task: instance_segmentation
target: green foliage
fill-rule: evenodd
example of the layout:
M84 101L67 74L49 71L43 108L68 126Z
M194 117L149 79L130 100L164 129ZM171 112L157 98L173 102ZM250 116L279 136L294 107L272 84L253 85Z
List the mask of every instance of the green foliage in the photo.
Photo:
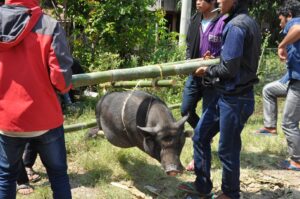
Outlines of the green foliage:
M86 71L98 71L118 68L142 66L148 63L158 63L185 59L183 53L185 49L177 47L177 43L178 33L169 33L166 27L165 11L160 10L154 11L150 9L156 0L135 0L131 1L109 0L98 1L94 0L87 1L81 0L71 0L67 1L61 0L57 0L57 4L53 12L57 19L62 19L67 32L69 41L74 57L80 60ZM43 1L45 6L52 5L47 1Z
M263 32L266 31L266 32L270 31L271 32L269 46L267 47L275 47L277 46L277 42L281 39L279 33L280 32L279 21L277 12L279 8L280 7L284 5L285 0L274 0L270 1L260 0L252 0L252 4L250 7L250 14L255 17L257 22L259 23L261 27Z
M132 66L131 62L132 58L139 63L148 58L155 46L156 33L159 32L160 22L164 16L158 12L149 11L149 6L153 5L154 0L140 0L124 1L114 0L96 1L70 0L68 3L67 15L70 20L75 26L72 31L70 38L74 53L79 58L91 66L90 70L102 70ZM111 67L102 62L105 56L109 56L106 60L113 60L117 58L117 60Z

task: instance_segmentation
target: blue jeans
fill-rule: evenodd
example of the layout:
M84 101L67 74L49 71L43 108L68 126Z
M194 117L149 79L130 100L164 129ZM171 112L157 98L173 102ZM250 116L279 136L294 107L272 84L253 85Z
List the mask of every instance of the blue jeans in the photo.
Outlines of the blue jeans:
M207 107L216 94L214 88L210 87L206 87L202 85L202 78L196 76L190 75L187 80L184 87L182 103L181 110L181 115L184 116L188 114L189 114L189 117L187 121L194 129L199 121L199 117L196 112L197 104L199 100L200 102L201 98L203 98L202 105L202 112L204 112Z
M40 136L32 138L16 138L0 135L0 199L11 199L16 198L16 182L18 175L24 149L27 142L31 141L31 144L33 144L38 152L47 172L53 193L53 199L67 199L71 198L71 194L69 180L67 173L66 150L65 146L64 131L62 126L50 130L46 133Z
M23 161L20 167L21 167L19 171L19 176L17 180L17 185L29 183L29 179L26 172L25 167L33 167L33 166L35 162L37 157L37 152L33 145L29 142L27 144L26 142L25 149L23 155Z
M207 194L211 192L213 184L210 178L211 160L211 140L220 130L220 136L218 154L222 164L222 190L224 194L233 199L236 199L240 197L240 184L239 180L240 174L240 169L241 133L247 120L254 110L254 98L253 91L252 91L243 95L235 96L229 96L221 95L215 98L204 113L197 126L193 138L195 169L196 178L195 183L197 189L200 193Z

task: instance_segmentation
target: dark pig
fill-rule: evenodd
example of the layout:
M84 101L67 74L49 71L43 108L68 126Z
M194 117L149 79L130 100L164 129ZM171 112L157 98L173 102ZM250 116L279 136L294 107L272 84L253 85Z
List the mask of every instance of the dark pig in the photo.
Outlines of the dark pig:
M142 91L129 91L125 92L114 92L107 94L100 99L96 107L96 118L98 127L90 130L89 134L95 134L100 128L104 133L109 142L114 145L122 148L137 147L151 156L160 162L163 168L168 175L175 175L182 172L183 167L180 161L180 156L185 140L184 124L189 116L186 116L176 122L170 110L164 102L157 97Z

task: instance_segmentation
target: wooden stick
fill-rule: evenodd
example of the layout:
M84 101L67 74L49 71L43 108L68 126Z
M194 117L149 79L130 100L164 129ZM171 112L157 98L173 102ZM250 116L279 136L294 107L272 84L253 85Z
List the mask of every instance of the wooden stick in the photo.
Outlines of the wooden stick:
M114 186L128 191L133 195L139 199L151 199L150 197L146 196L146 194L140 191L136 188L132 186L129 187L129 186L116 182L111 182L110 184Z

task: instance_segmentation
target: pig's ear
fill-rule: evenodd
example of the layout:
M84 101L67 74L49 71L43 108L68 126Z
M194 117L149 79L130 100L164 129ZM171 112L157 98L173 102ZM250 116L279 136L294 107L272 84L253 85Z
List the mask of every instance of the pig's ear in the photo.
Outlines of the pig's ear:
M153 157L154 155L154 150L155 146L154 139L150 137L147 137L143 139L143 147L146 153L147 153Z
M187 114L187 115L183 117L178 121L176 122L176 126L179 127L183 126L184 124L187 120L189 116L189 114Z
M147 137L156 135L159 130L159 127L158 126L152 127L143 127L137 126L138 129L141 130L142 133L144 137Z

